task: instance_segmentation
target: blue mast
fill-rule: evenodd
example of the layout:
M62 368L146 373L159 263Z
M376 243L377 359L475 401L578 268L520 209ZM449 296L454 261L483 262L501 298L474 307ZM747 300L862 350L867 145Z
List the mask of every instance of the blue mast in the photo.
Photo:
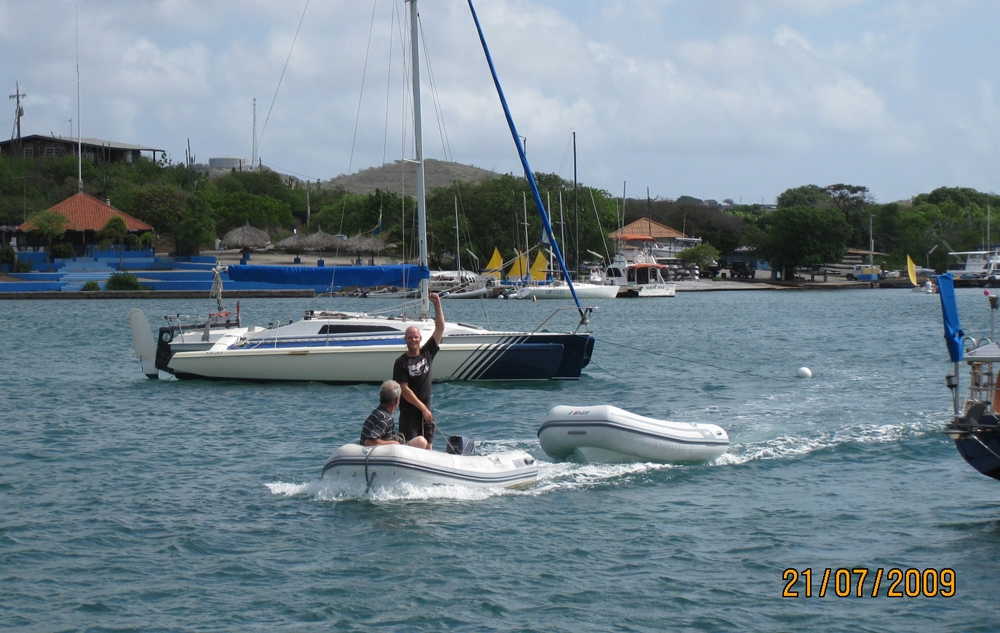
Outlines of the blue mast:
M568 284L577 307L583 316L583 310L568 272L561 251L555 238L532 171L527 160L525 152L511 114L492 59L477 15L472 0L468 0L468 4L475 22L479 36L508 124L510 131L518 152L526 178L529 183L545 232L559 262L560 267Z

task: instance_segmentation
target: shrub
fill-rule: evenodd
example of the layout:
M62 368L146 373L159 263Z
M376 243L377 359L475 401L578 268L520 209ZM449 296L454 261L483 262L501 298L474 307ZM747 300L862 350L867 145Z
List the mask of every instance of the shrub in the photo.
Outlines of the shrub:
M29 260L25 260L17 259L14 263L13 268L13 272L22 273L30 272L32 268L32 262Z
M110 275L105 285L105 290L142 290L147 288L141 285L133 274L126 272L117 272Z
M91 280L86 282L82 288L82 291L92 292L93 291L99 291L101 290L100 286L98 282L94 280Z
M65 243L56 244L52 249L51 254L53 258L67 259L71 259L77 255L74 248L71 244Z
M0 248L0 264L13 265L16 260L16 253L12 247L8 246L3 246L5 247Z

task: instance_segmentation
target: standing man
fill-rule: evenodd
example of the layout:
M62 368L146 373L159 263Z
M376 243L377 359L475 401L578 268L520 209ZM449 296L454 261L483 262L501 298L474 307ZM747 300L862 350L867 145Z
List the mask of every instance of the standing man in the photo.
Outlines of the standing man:
M402 436L395 433L395 426L392 416L399 404L401 395L400 385L396 381L388 380L382 384L379 395L380 403L370 414L364 422L361 434L361 443L365 446L375 446L391 444L403 444ZM427 448L427 444L422 437L418 437L408 444L416 448Z
M426 440L428 448L432 448L435 430L434 418L430 408L432 378L431 373L432 362L439 349L445 325L445 318L438 293L431 293L428 298L435 308L435 331L421 349L420 344L421 339L419 327L411 326L405 332L406 352L397 359L393 368L393 379L399 383L402 391L402 398L399 408L399 429L407 441L420 435Z

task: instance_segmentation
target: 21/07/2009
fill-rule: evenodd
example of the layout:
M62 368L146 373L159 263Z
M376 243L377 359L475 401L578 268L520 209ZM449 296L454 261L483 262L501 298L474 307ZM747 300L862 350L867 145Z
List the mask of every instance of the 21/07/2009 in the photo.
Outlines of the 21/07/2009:
M884 597L892 598L915 597L953 597L956 592L956 574L952 568L903 569L895 568L888 569L878 568L873 572L866 568L833 568L817 569L807 568L800 570L789 568L784 570L782 577L786 583L781 596L786 598L807 597L825 597L830 594L840 597L879 597L881 589L885 589ZM865 584L870 577L872 581L871 592L867 591ZM812 591L814 578L818 582L817 592ZM796 586L800 579L805 586L800 590Z

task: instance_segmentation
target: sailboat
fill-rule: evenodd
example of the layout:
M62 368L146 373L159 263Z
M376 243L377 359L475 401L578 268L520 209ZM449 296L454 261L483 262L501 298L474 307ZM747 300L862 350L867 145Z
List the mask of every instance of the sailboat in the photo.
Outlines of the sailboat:
M937 286L930 280L927 280L922 286L918 282L915 264L910 256L907 253L907 271L909 280L913 286L912 291L930 294L934 294L938 292Z
M952 372L945 377L946 386L952 391L954 415L943 431L955 442L957 450L969 465L979 472L995 479L1000 479L1000 345L995 340L995 316L1000 304L1000 297L987 291L988 306L990 310L990 334L977 339L966 334L960 326L953 277L949 274L937 276L941 304L946 345L953 365ZM960 365L964 362L967 366L968 384L963 401L960 385Z
M434 321L430 318L424 173L421 122L417 0L407 0L410 4L412 78L419 257L417 271L396 271L404 278L397 285L411 287L417 280L420 294L420 314L414 317L374 316L363 313L309 309L301 320L265 328L242 327L176 330L170 325L161 328L155 342L141 313L130 315L134 347L147 377L154 378L163 370L179 378L225 379L255 381L319 381L331 383L381 382L391 375L392 362L405 351L404 332L410 326L418 327L424 341L434 332ZM541 331L551 317L533 332L497 331L460 323L447 323L434 366L434 380L453 381L578 379L592 357L595 340L588 330L592 308L582 306L569 284L580 320L573 332ZM552 231L495 70L472 3L470 7L505 115L544 227L551 239ZM261 269L285 267L229 266L230 277L269 274ZM329 274L358 275L394 267L359 266ZM200 349L183 348L183 341L203 337ZM565 275L565 266L558 248L554 247Z

